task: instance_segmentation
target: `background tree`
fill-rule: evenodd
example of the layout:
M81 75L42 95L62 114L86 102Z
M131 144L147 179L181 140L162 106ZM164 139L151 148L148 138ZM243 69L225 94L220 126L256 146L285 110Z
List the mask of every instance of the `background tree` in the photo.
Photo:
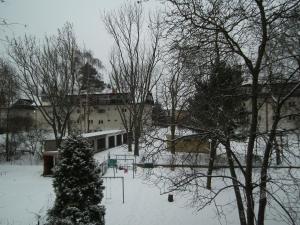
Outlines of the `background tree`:
M81 75L79 81L80 79L80 88L82 93L86 95L85 102L81 108L84 110L83 114L84 128L85 132L89 132L90 120L89 121L90 111L90 96L96 92L100 92L105 88L105 84L102 80L101 74L98 72L96 68L103 69L103 66L100 60L93 58L91 53L89 54L88 55L85 51L83 54L84 61L86 61L79 71Z
M153 106L152 111L152 121L154 126L158 126L163 127L167 126L166 119L167 121L167 116L166 112L163 108L161 103L160 103L156 100Z
M105 224L104 219L105 210L104 207L99 205L103 197L103 189L102 182L100 175L100 169L97 165L93 157L94 153L87 142L80 137L76 137L72 136L65 140L59 150L60 156L60 160L55 170L53 184L56 195L56 197L53 208L48 211L48 224L55 225L72 224L76 225L82 224L101 225Z
M162 93L161 93L163 101L164 106L168 113L168 119L167 124L169 125L170 131L169 141L170 143L170 150L172 154L175 154L175 150L176 132L177 127L182 126L185 119L187 107L187 101L192 91L192 86L189 80L189 76L186 71L180 57L178 57L178 52L174 54L171 53L172 57L171 56L166 65L167 69L166 70L166 75L163 80L162 85Z
M0 105L1 111L5 112L4 113L0 112L0 122L3 129L6 134L5 148L6 156L6 161L10 161L12 154L12 150L10 146L10 137L11 129L15 121L11 121L10 108L17 98L19 93L19 86L17 81L15 72L10 64L2 59L0 59ZM5 118L1 118L1 114L5 116Z
M190 127L195 127L198 131L207 133L207 138L211 139L210 148L209 166L207 173L207 188L211 190L211 181L214 162L216 158L216 152L218 143L229 146L230 141L237 141L245 139L245 135L243 132L247 129L241 129L247 125L247 121L248 115L244 106L245 97L241 94L242 88L242 73L238 67L230 66L223 62L218 62L218 64L213 66L210 76L205 80L203 77L196 81L196 92L192 99L189 102L191 116ZM233 160L232 152L229 150L227 152L229 165ZM237 177L235 170L232 166L231 169L231 176L236 179ZM241 197L237 183L235 183L236 193L239 199Z
M128 147L130 152L132 148L132 133L134 137L134 154L139 156L139 140L141 136L143 116L145 112L145 105L151 94L150 94L157 80L155 68L156 68L160 58L160 29L158 17L153 21L150 19L151 24L149 24L148 29L144 27L142 6L140 4L124 5L119 11L110 13L105 15L104 20L108 31L114 39L115 45L111 55L110 63L112 68L111 77L112 86L122 97L122 107L118 107L123 124L128 134Z
M46 121L52 129L56 140L56 145L59 146L63 136L65 135L70 115L75 106L74 101L70 96L78 95L80 91L78 85L79 57L78 52L80 52L74 34L72 26L67 23L63 28L58 30L57 36L45 37L44 41L41 43L34 38L26 36L22 39L21 38L11 40L8 53L11 59L15 64L22 91L29 99L33 101Z

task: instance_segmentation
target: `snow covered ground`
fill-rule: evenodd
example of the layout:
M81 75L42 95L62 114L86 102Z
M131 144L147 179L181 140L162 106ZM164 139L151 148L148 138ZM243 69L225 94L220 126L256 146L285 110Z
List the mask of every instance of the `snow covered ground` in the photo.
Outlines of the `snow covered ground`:
M0 225L30 225L37 224L37 215L44 215L46 211L51 205L54 198L54 194L52 190L52 179L47 177L42 177L42 165L0 165Z
M217 215L214 203L202 210L198 211L188 205L189 196L184 194L174 193L174 202L171 203L167 201L167 195L161 195L164 189L150 184L145 178L146 169L138 168L135 178L132 177L132 170L125 172L122 170L118 170L116 176L120 176L124 177L125 189L125 204L122 203L122 190L121 179L104 179L105 188L102 203L106 208L106 225L151 225L155 224L168 225L183 225L181 224L196 225L202 224L217 225L221 224ZM55 197L52 186L52 178L41 176L42 172L42 165L5 165L0 165L0 225L36 225L39 217L42 223L45 218L46 211L51 207ZM219 196L218 202L232 202L233 206L226 210L219 212L222 215L221 220L225 225L225 218L228 224L238 224L238 216L235 210L233 192L227 191ZM102 152L97 153L94 158L100 162L107 160L109 152L111 159L117 155L128 154L123 146L122 146ZM280 225L284 223L280 222L275 222L270 220L265 224L272 225ZM104 177L113 176L113 170L110 168ZM130 165L131 161L122 163ZM166 168L166 172L171 171Z
M144 180L144 171L139 167L133 180L132 171L124 172L124 170L117 170L116 176L120 176L124 177L125 203L122 203L122 186L121 179L104 179L105 190L102 202L106 207L106 215L105 217L107 225L141 225L165 224L180 225L184 224L195 225L201 223L214 225L219 223L214 210L210 207L198 212L194 209L187 206L187 202L185 198L175 194L173 203L167 201L167 195L161 195L161 190ZM47 211L51 206L55 198L52 186L52 178L41 176L42 172L42 165L10 165L0 165L0 225L36 225L39 217L43 223ZM123 146L107 151L95 154L95 158L100 162L106 159L109 151L112 158L116 154L125 154ZM105 177L113 176L113 170L109 169ZM231 222L236 220L233 216L233 221L230 219Z
M125 180L125 204L122 203L122 190L121 179L105 179L104 184L106 187L102 202L106 207L106 225L142 225L165 224L180 225L185 224L194 225L198 225L200 221L206 224L218 224L213 211L207 209L200 212L196 212L192 209L186 206L186 200L175 197L174 203L168 203L166 195L160 195L159 189L144 182L141 177L142 173L142 169L138 169L137 177L133 180L131 170L124 174L124 171L118 171L117 176L124 176ZM42 170L42 165L27 166L13 165L0 165L0 225L33 225L37 224L38 215L43 217L55 198L52 187L52 178L41 176ZM111 168L105 176L113 175Z

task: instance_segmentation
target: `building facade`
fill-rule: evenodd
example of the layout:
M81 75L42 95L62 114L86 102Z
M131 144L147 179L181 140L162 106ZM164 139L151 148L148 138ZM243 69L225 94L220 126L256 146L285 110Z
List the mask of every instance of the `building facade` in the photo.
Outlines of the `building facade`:
M259 132L264 133L269 132L272 128L275 116L276 102L282 99L295 87L296 83L289 83L287 84L276 84L261 86L259 87L260 91L258 98L258 109L259 107L258 116L258 128ZM287 99L283 105L281 111L281 118L277 127L278 130L286 132L300 132L300 88L297 88ZM246 109L249 113L249 116L251 116L251 98L249 97L251 85L243 86L245 93L248 93L248 97L246 97L244 104Z
M125 94L115 93L98 93L94 94L84 94L77 96L71 96L73 104L72 110L68 124L68 132L85 133L108 130L124 129L124 119L129 119L130 109L130 104L127 104ZM25 99L21 99L9 108L10 112L9 113L11 118L19 117L24 119L31 119L32 127L51 132L52 128L46 120L41 111L37 108L42 107L50 114L52 113L52 107L44 98L43 106L36 107L30 100ZM151 125L152 122L151 117L152 113L153 99L151 94L149 94L144 106L143 119L143 125ZM5 126L7 109L3 107L0 111L0 125Z

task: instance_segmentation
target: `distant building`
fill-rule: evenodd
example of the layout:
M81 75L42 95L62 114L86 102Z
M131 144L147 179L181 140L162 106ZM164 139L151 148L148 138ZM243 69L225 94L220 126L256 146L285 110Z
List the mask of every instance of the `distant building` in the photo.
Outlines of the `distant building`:
M296 85L296 83L283 83L285 84L277 83L279 84L259 85L258 105L259 109L258 116L258 130L261 132L268 132L271 130L272 126L275 116L275 107L274 103L273 98L282 98L292 90ZM300 128L300 88L298 88L288 99L283 106L281 113L282 118L279 123L277 129L283 131L295 131L299 132ZM251 90L251 85L243 85L243 90L247 97L245 100L245 106L250 116L251 110L251 100L250 96Z
M202 138L198 138L200 137L196 135L190 135L184 136L176 135L175 138L174 142L175 152L197 153L202 153L209 154L210 152L210 142L206 139ZM166 135L167 139L167 148L170 152L171 150L171 135Z
M118 93L95 93L93 94L83 94L70 96L74 103L74 110L72 111L68 125L68 131L71 132L81 133L119 129L124 129L122 118L120 113L129 114L128 109L125 104L129 99L126 100L128 94ZM33 102L27 99L20 99L9 108L11 118L19 117L32 120L34 127L51 132L52 130L51 126L46 121L38 107L33 104ZM151 93L149 93L145 104L144 115L144 124L151 124L151 116L153 103L153 99ZM0 108L0 126L5 126L7 108ZM44 102L42 107L51 113L52 108L50 104L48 103L46 98L43 98Z
M111 130L107 131L101 131L89 133L85 133L81 134L82 137L90 143L91 148L93 148L94 152L100 152L105 150L111 148L127 143L127 135L124 130ZM43 158L44 168L43 175L51 175L53 172L53 168L56 164L59 159L59 153L56 147L56 140L53 138L49 138L45 140Z
M35 126L35 120L34 116L36 111L36 108L32 105L32 101L31 101L27 99L18 99L17 101L8 108L4 107L0 108L0 130L5 132L7 124L7 120L9 123L9 130L11 131L15 131L20 130L18 131L28 130Z
M92 132L104 130L117 129L124 129L121 115L126 115L128 119L129 112L128 108L126 104L129 102L129 98L127 94L121 93L100 93L96 94L88 94L90 95L82 94L79 96L72 96L77 104L74 110L71 115L70 122L70 130L77 131L79 130L83 132ZM151 94L149 93L146 100L145 107L143 115L144 124L151 124L151 120L152 108L154 102Z

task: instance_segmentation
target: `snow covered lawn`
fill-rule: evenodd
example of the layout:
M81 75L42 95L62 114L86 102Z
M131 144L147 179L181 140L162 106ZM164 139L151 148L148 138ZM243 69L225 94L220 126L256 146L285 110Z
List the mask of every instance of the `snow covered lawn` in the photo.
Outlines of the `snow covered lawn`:
M125 204L122 203L122 184L121 179L104 179L104 184L105 188L102 203L106 208L106 216L105 214L106 225L152 225L156 224L165 225L183 225L181 224L194 225L204 224L213 225L220 225L219 219L216 215L215 207L213 203L201 211L197 211L193 208L189 207L186 195L174 194L174 202L171 203L167 201L167 195L161 195L159 189L155 186L151 186L148 182L144 180L144 173L147 169L138 168L135 178L132 177L132 170L129 169L127 173L123 170L118 170L115 176L120 176L124 177L125 189ZM0 165L0 225L37 225L38 217L41 216L40 220L42 225L47 211L52 205L55 197L52 186L52 178L41 176L43 167L42 165ZM238 225L238 218L237 211L235 207L234 195L229 191L225 191L220 197L220 201L230 202L234 205L227 210L219 212L222 216L221 220L225 225L224 220L226 218L227 224ZM113 159L115 154L121 155L127 153L123 147L117 147L103 152L95 154L95 159L101 162L108 158L108 151ZM280 225L284 223L268 220L265 224L272 225ZM113 170L110 168L104 177L113 176ZM167 167L164 172L170 171ZM130 165L132 161L127 164Z
M0 225L26 225L37 224L37 214L44 215L46 211L51 205L54 198L54 194L52 190L52 179L48 177L42 177L42 165L36 165L32 166L24 165L0 165Z
M160 195L160 191L155 187L151 186L138 177L132 179L132 172L125 173L119 170L116 176L124 176L125 180L125 204L122 203L122 196L121 179L108 179L103 182L106 187L104 191L105 196L102 202L106 207L106 225L151 225L156 224L169 225L167 224L178 225L186 224L193 225L198 225L200 221L206 224L219 224L213 211L204 210L196 213L193 209L186 207L186 202L182 199L178 199L175 195L175 202L169 203L166 195ZM44 216L47 210L52 204L54 199L54 195L52 187L52 178L41 176L42 172L42 165L29 166L9 165L0 165L0 225L37 225L37 215ZM105 176L113 175L111 168ZM138 174L142 174L142 169L138 169Z

